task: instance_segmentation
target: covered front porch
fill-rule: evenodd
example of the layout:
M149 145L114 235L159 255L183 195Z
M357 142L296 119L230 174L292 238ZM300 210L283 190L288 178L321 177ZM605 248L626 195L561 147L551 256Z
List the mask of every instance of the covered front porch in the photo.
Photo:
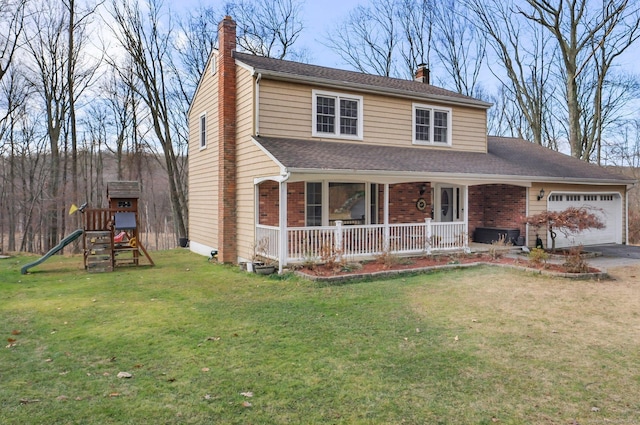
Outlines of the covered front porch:
M353 176L288 175L284 178L255 179L256 212L254 254L278 263L280 268L297 263L336 260L361 261L385 254L402 256L423 255L453 251L469 252L475 227L496 225L513 227L520 226L517 216L526 214L527 187L504 185L493 182L425 181L403 181L399 179L358 179ZM499 201L506 201L502 207L496 207L493 200ZM487 198L493 208L485 209Z

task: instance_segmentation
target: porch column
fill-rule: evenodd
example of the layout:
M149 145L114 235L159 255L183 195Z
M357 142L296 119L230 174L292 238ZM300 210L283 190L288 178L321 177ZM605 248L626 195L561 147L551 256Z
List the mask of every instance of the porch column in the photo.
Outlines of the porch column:
M384 252L388 252L390 248L390 238L389 215L389 184L385 182L384 187L384 200L383 213L384 233L384 237L383 246Z
M278 259L278 273L282 275L283 268L287 263L288 258L287 217L287 206L288 202L287 193L287 181L283 181L279 183L279 236Z
M469 200L468 191L469 185L464 185L464 212L463 216L464 222L464 238L463 243L465 252L468 253L470 252L469 241L469 216L468 212L469 206Z

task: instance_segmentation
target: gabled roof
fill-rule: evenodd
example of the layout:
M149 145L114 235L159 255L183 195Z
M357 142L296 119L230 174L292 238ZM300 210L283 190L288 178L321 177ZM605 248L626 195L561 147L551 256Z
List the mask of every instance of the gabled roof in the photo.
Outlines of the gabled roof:
M251 68L254 73L267 77L289 81L305 82L328 87L340 88L420 99L426 99L443 102L466 105L486 109L492 104L477 99L421 82L366 74L358 72L325 67L284 60L270 58L239 52L233 52L235 60Z
M502 180L524 182L552 182L631 185L636 181L618 173L551 150L521 139L488 137L488 153L456 151L421 147L402 147L373 145L361 143L348 143L261 137L254 137L255 141L289 173L369 173L388 176L393 174L417 178L450 178L467 179L480 182L484 180Z

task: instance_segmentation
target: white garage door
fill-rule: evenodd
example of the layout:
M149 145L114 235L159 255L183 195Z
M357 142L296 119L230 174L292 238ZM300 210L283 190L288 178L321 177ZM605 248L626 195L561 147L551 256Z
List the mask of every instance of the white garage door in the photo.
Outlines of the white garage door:
M567 237L558 231L556 241L556 247L564 247L578 245L590 245L608 243L622 243L622 200L619 193L570 193L552 192L548 198L548 211L561 211L569 207L574 207L578 208L585 207L590 209L595 214L599 215L605 226L603 229L590 229ZM548 246L551 246L551 239L548 235Z

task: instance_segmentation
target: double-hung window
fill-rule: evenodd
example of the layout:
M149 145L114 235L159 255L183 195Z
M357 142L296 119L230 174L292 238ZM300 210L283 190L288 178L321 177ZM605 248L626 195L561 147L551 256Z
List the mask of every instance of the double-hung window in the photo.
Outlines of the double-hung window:
M323 182L308 182L306 185L306 226L322 226L322 190Z
M450 108L437 107L428 105L413 104L413 143L416 144L450 146L452 137L451 134L451 129L452 112Z
M203 113L200 117L199 122L200 120L200 149L206 148L206 143L207 145L206 138L206 114Z
M361 140L363 131L363 119L362 121L363 100L361 96L348 95L338 93L313 90L313 124L312 135L316 137L324 137L354 139Z

